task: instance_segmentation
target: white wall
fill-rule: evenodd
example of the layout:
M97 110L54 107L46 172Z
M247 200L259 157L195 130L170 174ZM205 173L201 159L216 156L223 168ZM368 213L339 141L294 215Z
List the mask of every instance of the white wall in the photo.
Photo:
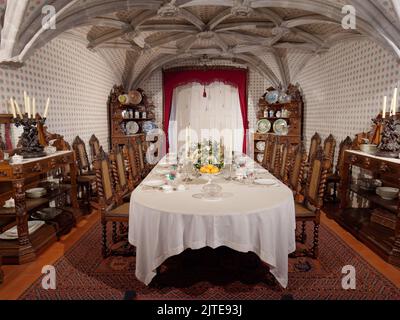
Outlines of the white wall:
M25 89L30 96L36 97L38 111L42 114L48 95L51 100L47 124L50 132L57 133L64 135L65 140L71 143L77 134L87 143L94 132L101 142L108 150L108 135L107 102L108 96L114 84L119 82L101 57L87 50L84 45L71 41L56 39L39 50L27 61L25 66L17 70L8 70L0 69L0 112L6 112L8 101L11 96L16 98L20 106L23 104L23 93Z

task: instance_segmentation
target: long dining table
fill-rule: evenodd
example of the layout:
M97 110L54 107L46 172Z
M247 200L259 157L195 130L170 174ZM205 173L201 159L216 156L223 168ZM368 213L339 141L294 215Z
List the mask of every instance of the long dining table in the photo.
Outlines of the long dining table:
M168 154L155 167L140 185L132 193L130 202L129 221L129 243L136 247L136 277L148 286L157 273L157 268L168 258L179 254L188 249L199 249L207 246L213 248L225 246L240 252L253 252L270 267L270 271L282 287L286 288L288 284L288 255L295 251L295 207L292 191L285 185L247 156L245 166L254 170L257 179L274 179L274 185L259 185L255 183L246 183L238 179L225 179L223 174L214 178L214 182L222 187L222 197L216 201L210 201L201 197L203 185L208 181L202 177L198 177L178 188L167 190L147 186L146 181L164 179L167 184L166 172L170 164Z

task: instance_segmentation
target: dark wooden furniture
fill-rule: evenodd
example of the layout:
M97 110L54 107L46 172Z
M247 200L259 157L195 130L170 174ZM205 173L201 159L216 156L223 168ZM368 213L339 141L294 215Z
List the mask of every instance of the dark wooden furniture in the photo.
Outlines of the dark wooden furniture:
M121 145L126 144L129 138L137 135L128 135L126 131L126 124L131 121L137 122L140 128L139 132L136 134L143 134L143 123L146 121L152 121L155 119L154 106L142 89L138 89L142 96L142 99L140 103L136 105L130 104L121 104L118 97L127 93L122 86L114 86L114 87L110 94L108 102L110 125L110 133L111 141L110 145L111 149L116 145ZM123 114L129 114L129 111L133 113L133 117L124 117ZM134 117L136 112L140 112L140 117ZM146 117L142 118L143 112L146 112Z
M306 151L303 143L300 143L296 148L294 152L290 166L290 170L289 174L288 183L289 186L295 194L300 193L302 188L302 183L304 175L304 169L307 157Z
M128 181L130 190L132 190L138 186L142 180L141 173L138 161L139 161L138 156L136 152L136 147L135 149L134 145L130 139L126 145L125 145L123 149L124 157L126 161L128 169L128 174L129 178Z
M302 141L303 135L303 111L304 105L302 97L298 87L290 84L286 93L292 97L291 101L287 103L278 103L270 104L265 100L265 96L271 91L276 90L273 88L268 88L267 91L259 101L258 105L257 120L266 119L271 122L271 130L266 134L255 133L253 137L254 144L253 149L255 154L255 158L257 161L257 155L264 152L256 148L257 141L265 141L267 134L274 135L273 126L274 122L280 119L284 119L288 124L289 130L287 135L279 135L279 143L282 144L288 142L291 144L296 145ZM284 108L289 111L288 117L276 117L276 113ZM270 117L269 111L274 111L274 116ZM265 110L269 114L266 117Z
M327 201L331 201L336 202L338 197L337 192L338 194L338 186L341 180L341 169L343 165L344 161L344 155L346 150L350 150L352 146L352 140L350 137L346 137L346 139L345 139L340 143L339 148L338 156L334 173L328 175L327 180L327 190L329 190L330 185L333 185L333 189L332 194L327 194L325 198L326 200Z
M3 283L4 279L4 273L2 269L2 258L0 254L0 284Z
M269 170L272 174L277 175L279 169L280 147L281 145L277 136L275 136L272 140L272 145L270 158L268 163L267 164L267 170Z
M43 207L47 207L50 201L57 199L64 194L69 193L72 210L75 220L80 218L81 214L78 204L76 178L77 171L74 152L70 151L60 151L52 155L37 159L24 160L22 164L11 164L6 161L0 163L0 203L2 204L12 196L15 200L15 208L6 208L0 207L0 220L4 219L8 220L6 227L2 228L4 231L16 225L18 230L18 240L0 240L0 253L3 257L3 263L12 264L21 264L35 260L37 254L50 244L57 240L55 227L49 225L45 225L31 235L28 234L28 221L30 214ZM71 182L70 186L61 185L57 188L53 190L48 190L47 194L41 198L37 199L30 199L25 197L25 190L34 187L39 186L43 180L47 178L47 173L69 165L69 170L71 174Z
M281 155L279 161L279 166L277 176L280 180L286 184L288 183L289 172L290 168L290 164L293 158L294 148L289 142L287 142L281 145Z
M300 237L300 242L305 243L306 239L306 222L313 222L314 226L313 239L313 244L311 248L304 251L306 255L316 259L318 257L319 231L321 209L323 205L323 200L326 184L326 179L328 171L331 166L331 160L325 156L322 147L319 147L313 158L307 179L307 183L303 194L304 198L302 202L295 205L296 217L296 222L301 222L302 226Z
M358 167L368 171L372 177L381 180L384 186L394 187L398 188L400 183L400 159L395 159L378 157L369 155L360 151L348 150L345 153L343 166L340 171L342 180L340 186L340 210L329 213L337 222L370 248L387 261L397 266L400 266L400 202L399 198L392 200L384 200L373 191L367 191L362 189L353 181L352 176L353 168ZM368 201L369 205L363 207L351 201L351 196L356 196Z
M95 160L94 165L96 173L96 178L100 211L101 213L101 221L103 230L102 235L102 256L105 258L113 254L119 254L120 250L109 247L107 226L111 221L113 229L113 246L117 241L117 223L128 223L129 219L129 203L120 204L121 200L118 195L114 187L114 181L112 169L109 158L102 148L101 149Z
M330 171L334 170L333 169L333 165L335 153L336 145L336 141L332 134L330 134L324 141L324 148L323 146L324 155L331 160L332 168L331 166Z
M316 133L312 136L309 149L307 164L311 164L312 161L320 145L321 145L321 140L322 142L320 135L317 133Z
M90 139L89 142L90 151L91 157L92 162L93 162L95 158L100 151L100 144L98 138L93 134Z

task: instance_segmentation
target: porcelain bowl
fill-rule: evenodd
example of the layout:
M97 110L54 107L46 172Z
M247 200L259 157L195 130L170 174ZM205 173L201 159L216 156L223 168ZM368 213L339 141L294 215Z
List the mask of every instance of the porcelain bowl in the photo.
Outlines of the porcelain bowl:
M399 190L398 188L384 187L379 187L376 189L376 193L382 198L386 200L392 200L399 196Z
M377 145L373 144L361 144L360 146L360 150L363 152L374 155L375 154L377 153Z

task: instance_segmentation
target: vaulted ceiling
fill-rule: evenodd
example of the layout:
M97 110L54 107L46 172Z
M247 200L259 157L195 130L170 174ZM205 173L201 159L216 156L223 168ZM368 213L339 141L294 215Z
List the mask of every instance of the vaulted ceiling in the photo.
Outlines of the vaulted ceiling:
M296 76L314 55L323 54L338 42L368 37L390 51L400 60L400 0L285 0L126 0L122 1L98 0L55 0L51 1L37 0L7 0L0 3L0 25L2 32L0 47L0 66L19 67L36 50L57 36L73 39L85 43L88 49L96 51L108 61L115 75L129 88L137 86L159 68L185 61L200 61L206 63L211 59L226 60L252 67L266 77L275 85L285 85L296 80ZM357 9L357 29L345 30L341 24L343 17L342 8L347 2ZM45 30L42 26L42 8L47 3L56 8L56 30Z

